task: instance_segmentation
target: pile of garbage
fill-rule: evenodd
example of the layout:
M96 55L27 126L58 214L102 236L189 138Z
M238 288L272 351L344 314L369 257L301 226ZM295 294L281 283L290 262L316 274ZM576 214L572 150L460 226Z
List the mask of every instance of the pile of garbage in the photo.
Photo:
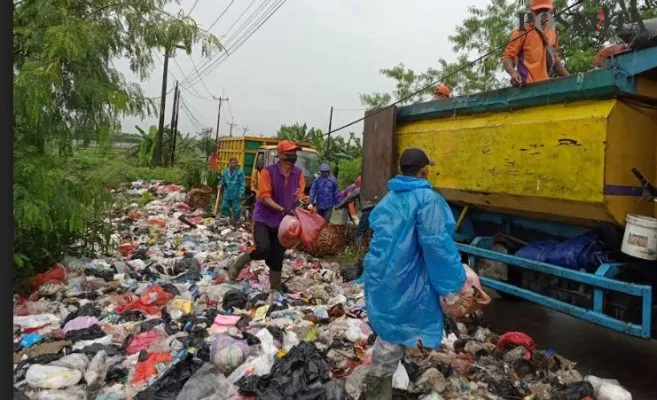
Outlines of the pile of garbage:
M32 281L33 294L28 298L14 296L14 352L13 359L14 399L95 399L99 400L140 399L316 399L337 400L365 398L364 381L371 364L371 349L376 337L368 325L362 285L343 282L339 264L289 250L283 269L283 294L268 304L268 270L262 262L252 262L233 283L227 279L227 268L233 260L251 246L250 224L235 228L230 221L217 220L201 209L195 210L188 205L183 187L161 183L136 182L130 187L116 191L114 253L93 259L68 258ZM458 323L448 320L442 348L437 352L420 348L408 349L394 376L395 398L448 399L578 399L618 400L631 399L631 395L615 381L580 375L573 363L551 350L538 350L532 338L518 331L499 335L487 328L480 311Z

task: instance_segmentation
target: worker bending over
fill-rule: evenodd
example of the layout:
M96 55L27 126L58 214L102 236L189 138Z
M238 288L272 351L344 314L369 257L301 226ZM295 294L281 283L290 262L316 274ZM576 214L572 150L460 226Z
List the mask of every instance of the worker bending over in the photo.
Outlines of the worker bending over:
M219 188L223 193L223 198L221 208L221 213L222 217L230 217L231 213L234 221L238 223L241 213L241 199L243 198L245 191L245 178L243 170L239 168L237 159L235 157L231 157L229 161L229 166L223 171L220 182Z
M404 355L405 347L416 347L420 342L423 347L434 349L440 348L443 332L443 315L439 302L439 296L460 291L466 279L459 253L452 238L455 222L450 209L444 199L435 192L427 179L429 166L434 165L422 150L412 148L404 151L400 158L401 174L388 182L389 191L373 210L369 218L373 233L368 252L364 260L364 284L366 303L370 325L378 336L373 348L371 369L366 379L367 400L392 399L392 377Z
M339 186L337 181L334 176L331 175L329 165L323 162L320 167L320 175L312 184L310 192L310 204L314 206L317 210L317 213L323 217L327 223L330 223L333 209L338 203L339 195Z
M358 225L359 219L357 215L356 206L356 201L355 199L348 202L343 210L343 223L347 223L351 221ZM338 200L338 204L341 204L345 200L353 193L358 189L360 189L361 181L361 176L358 176L356 179L354 184L348 186L340 195Z
M517 28L512 32L511 39L503 54L503 66L511 78L512 85L518 87L530 83L544 81L549 79L549 74L554 71L561 76L568 76L569 72L565 68L558 54L558 35L555 27L550 28L548 23L553 13L554 8L552 0L531 0L531 11L534 17L534 22L525 24L525 32ZM534 29L536 20L540 14L542 30L538 28Z
M305 182L302 170L295 166L299 147L290 140L280 141L277 147L280 162L262 169L258 185L259 192L253 215L255 249L239 257L229 269L229 279L235 280L243 268L252 260L264 260L270 270L270 285L271 291L269 301L273 300L274 294L281 290L281 274L285 249L278 240L278 229L284 215L292 215L300 199L304 197Z

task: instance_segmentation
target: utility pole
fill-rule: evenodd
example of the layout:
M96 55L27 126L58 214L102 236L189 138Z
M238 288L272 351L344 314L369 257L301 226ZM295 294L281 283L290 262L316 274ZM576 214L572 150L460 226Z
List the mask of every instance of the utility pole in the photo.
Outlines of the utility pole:
M168 64L170 51L169 53L169 47L165 48L164 60L163 65L164 63L161 93L161 102L159 116L159 124L156 138L155 161L155 165L162 165L162 155L164 122L167 91Z
M220 124L220 114L223 101L228 101L228 98L224 98L220 97L219 98L213 97L214 99L219 101L218 112L217 120L216 133L215 142L218 147L218 143Z
M237 124L233 123L228 123L229 127L230 125L229 136L232 137L232 131L234 126L237 126Z
M180 92L178 88L178 81L176 81L174 93L174 101L172 113L171 132L171 139L170 154L169 158L171 167L173 166L175 161L175 151L177 136L178 116L179 112L180 100Z
M243 136L245 136L247 131L248 131L248 128L247 127L243 127Z
M325 157L329 154L331 137L332 121L333 115L333 111L334 107L332 106L331 105L330 112L329 123L328 130L327 147L326 145L325 153L324 157Z

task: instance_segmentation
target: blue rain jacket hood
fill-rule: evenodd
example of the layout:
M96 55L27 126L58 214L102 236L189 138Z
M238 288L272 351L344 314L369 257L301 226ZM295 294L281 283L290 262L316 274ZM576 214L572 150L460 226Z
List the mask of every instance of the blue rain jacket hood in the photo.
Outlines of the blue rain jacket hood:
M310 204L316 204L318 210L325 210L333 208L338 202L340 194L339 191L339 185L335 177L331 175L325 177L320 175L312 184L310 192Z
M368 252L364 260L364 272L363 276L368 316L371 327L383 340L415 348L421 339L423 347L440 348L443 332L443 317L438 296L459 291L465 282L465 273L459 254L452 237L454 232L455 222L451 211L445 200L434 191L427 180L403 176L397 176L388 182L389 193L382 199L368 217L373 233Z
M243 170L238 166L233 172L229 167L224 170L221 177L220 184L222 186L224 199L231 200L238 200L245 192L245 176Z

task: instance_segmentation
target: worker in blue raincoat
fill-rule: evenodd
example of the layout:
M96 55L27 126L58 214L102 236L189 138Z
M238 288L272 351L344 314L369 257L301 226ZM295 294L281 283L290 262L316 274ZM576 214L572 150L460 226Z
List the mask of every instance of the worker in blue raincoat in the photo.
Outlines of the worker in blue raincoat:
M452 237L455 226L453 215L445 200L433 190L428 180L428 167L435 165L422 150L412 148L404 151L400 158L401 174L388 182L389 192L381 200L370 214L369 221L373 233L368 252L364 260L364 283L367 311L371 327L378 336L373 348L371 370L366 380L367 390L367 399L392 399L392 378L404 353L405 347L416 347L419 343L424 347L436 349L440 347L443 333L443 315L439 302L439 296L461 291L466 279L460 256Z
M310 204L316 207L317 213L321 215L326 221L330 223L333 209L338 203L340 194L339 189L339 185L335 177L330 174L330 169L328 164L322 163L320 167L320 175L312 184L310 192Z
M243 170L239 168L237 159L233 156L229 161L229 166L223 171L220 182L219 188L223 193L223 198L221 208L221 213L222 217L230 217L232 211L232 216L235 222L239 221L241 213L241 199L243 198L245 191L245 178Z

